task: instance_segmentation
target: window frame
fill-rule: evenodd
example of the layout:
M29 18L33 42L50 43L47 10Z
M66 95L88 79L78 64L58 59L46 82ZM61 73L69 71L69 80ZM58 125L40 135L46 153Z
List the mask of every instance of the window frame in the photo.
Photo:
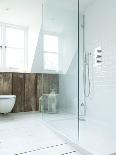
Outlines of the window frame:
M0 68L0 72L26 72L28 68L28 27L25 27L11 24L5 23L0 22L0 25L2 28L1 36L2 42L0 46L2 45L1 52L2 57L1 60ZM22 49L24 49L24 66L23 68L11 68L6 66L6 47L5 49L6 43L6 28L11 28L21 30L25 31L24 32L24 48L23 47ZM15 48L17 49L21 49L21 48ZM13 49L15 49L14 47Z
M42 37L43 43L42 48L43 46L42 51L43 49L43 70L46 72L54 73L58 73L59 71L59 58L60 48L59 44L60 46L59 40L60 36L59 38L59 34L51 32L45 32L44 30L43 35L43 39ZM45 51L44 48L44 35L53 36L57 37L58 39L58 52L55 52ZM51 69L45 69L45 65L44 54L46 53L50 54L48 53L55 55L53 54L57 55L58 59L58 67L57 65L58 69L57 70Z

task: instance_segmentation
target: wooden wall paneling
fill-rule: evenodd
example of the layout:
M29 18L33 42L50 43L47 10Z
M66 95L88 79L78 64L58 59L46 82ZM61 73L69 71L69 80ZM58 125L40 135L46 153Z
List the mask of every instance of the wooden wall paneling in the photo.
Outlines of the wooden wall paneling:
M59 75L57 74L43 74L43 93L49 94L50 93L53 88L57 94L59 91Z
M11 95L12 93L12 73L0 73L0 95Z
M39 111L39 99L42 95L43 90L41 89L43 89L42 82L42 74L38 74L36 75L37 79L37 88L36 101L36 110Z
M0 73L0 95L3 95L4 93L4 83L3 80L4 82L3 74L4 73Z
M50 92L49 88L48 75L49 74L43 74L43 92L44 94L48 94Z
M59 94L59 75L57 74L50 74L49 77L49 86L50 92L53 88L57 94L58 92Z
M36 89L37 91L36 86L37 88L36 83L36 74L31 74L33 73L29 74L26 73L25 76L25 111L35 111L36 109Z
M13 87L12 85L13 89L13 94L16 95L16 101L15 105L13 109L13 112L24 112L24 108L26 107L24 107L25 99L24 100L25 92L25 85L24 81L25 83L24 78L24 74L22 73L13 73Z
M59 75L57 74L43 74L21 73L0 73L0 94L3 95L8 95L12 94L16 95L16 101L15 105L13 109L13 112L25 112L39 110L39 98L41 97L42 93L47 94L49 94L53 88L56 92L57 94L59 91Z

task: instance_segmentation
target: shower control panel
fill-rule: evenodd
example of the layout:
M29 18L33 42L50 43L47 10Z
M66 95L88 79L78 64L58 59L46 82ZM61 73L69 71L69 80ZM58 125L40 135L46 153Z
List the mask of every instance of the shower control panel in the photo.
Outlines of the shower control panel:
M102 62L102 51L101 47L97 47L96 49L95 47L95 52L94 56L95 60L95 66L101 66Z

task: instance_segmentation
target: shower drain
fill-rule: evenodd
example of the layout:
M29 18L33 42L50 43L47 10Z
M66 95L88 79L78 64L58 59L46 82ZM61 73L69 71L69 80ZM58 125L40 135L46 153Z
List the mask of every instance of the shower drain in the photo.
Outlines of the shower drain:
M44 150L56 147L59 147L67 144L69 143L62 143L60 144L52 145L44 147L40 147L36 149L23 152L17 153L14 155L21 155L34 152L36 151L40 151L44 149ZM70 154L75 152L77 151L72 151L72 152L61 154L62 155Z

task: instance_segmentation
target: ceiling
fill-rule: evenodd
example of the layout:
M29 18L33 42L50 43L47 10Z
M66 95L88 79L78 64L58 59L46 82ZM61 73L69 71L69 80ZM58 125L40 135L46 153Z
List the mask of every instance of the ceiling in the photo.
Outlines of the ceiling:
M15 23L19 24L26 25L26 26L35 19L35 20L40 18L39 14L40 6L42 0L0 0L0 21L4 21L5 20L10 23L13 23L15 20ZM65 9L77 10L77 6L78 0L44 0L47 4L57 7L59 7ZM80 2L80 11L82 11L86 9L94 0L79 0Z
M39 13L40 15L39 11L41 6L39 5L41 4L40 1L42 0L0 0L0 21L13 24L21 25L26 26L30 26L28 25L32 24L32 20L34 23L39 17L40 19Z
M66 9L73 10L77 10L78 2L78 0L56 0L58 1L52 0L46 0L46 3L54 7ZM92 5L90 4L96 0L79 0L79 3L80 11L84 11L89 5Z
M33 30L36 26L36 29L38 29L38 25L40 25L41 17L41 12L40 14L41 8L41 2L42 0L0 0L0 21L7 23L18 25L26 26L28 27L33 26ZM78 6L78 0L44 0L46 2L44 3L53 7L62 8L64 10L76 10L78 9L77 4ZM79 0L80 7L80 11L83 12L90 4L96 0ZM51 16L50 18L52 18Z

